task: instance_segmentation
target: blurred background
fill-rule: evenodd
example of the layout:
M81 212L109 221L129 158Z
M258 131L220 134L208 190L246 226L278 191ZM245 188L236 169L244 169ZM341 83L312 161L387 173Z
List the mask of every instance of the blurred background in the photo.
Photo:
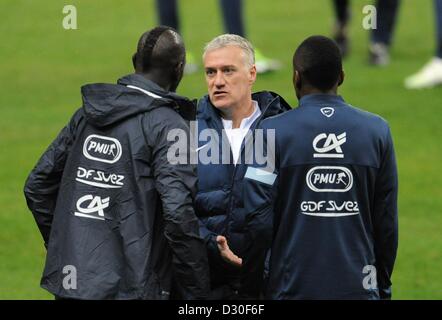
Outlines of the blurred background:
M66 2L57 0L2 0L0 4L0 269L0 299L52 299L51 295L38 286L44 263L45 251L40 234L26 205L22 190L26 178L40 156L81 104L80 86L94 82L115 82L119 77L132 72L131 56L135 52L137 40L142 33L158 23L155 1L82 0ZM417 71L435 54L435 22L433 0L402 0L390 52L390 64L383 66L373 66L368 63L368 52L370 32L362 27L364 5L374 3L368 0L354 0L350 2L352 15L348 28L350 52L344 63L346 78L340 92L349 103L380 115L390 122L396 149L400 181L399 208L400 239L398 255L393 276L393 299L442 299L442 180L440 169L442 162L442 86L431 89L409 90L404 87L404 79ZM291 85L291 61L294 50L305 37L315 34L334 35L335 16L331 0L304 1L300 0L244 0L244 17L247 36L266 56L279 61L281 65L279 70L259 75L254 90L270 90L280 93L294 108L298 104ZM206 93L201 57L204 44L224 31L218 0L180 0L179 5L181 28L187 47L193 54L199 69L194 73L185 75L177 92L195 99ZM62 23L65 16L62 11L65 5L74 5L77 10L77 30L64 30Z

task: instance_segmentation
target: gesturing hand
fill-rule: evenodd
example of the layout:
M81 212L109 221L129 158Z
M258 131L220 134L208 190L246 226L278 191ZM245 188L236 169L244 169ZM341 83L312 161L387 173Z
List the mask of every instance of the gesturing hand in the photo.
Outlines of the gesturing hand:
M216 239L218 247L219 250L222 258L227 262L237 267L241 267L242 265L242 259L233 253L230 249L228 245L227 240L224 236L218 235Z

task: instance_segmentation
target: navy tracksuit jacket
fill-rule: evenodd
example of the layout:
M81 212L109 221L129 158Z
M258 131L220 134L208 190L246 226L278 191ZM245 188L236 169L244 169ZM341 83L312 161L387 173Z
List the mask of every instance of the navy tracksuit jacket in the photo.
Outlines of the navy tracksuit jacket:
M208 250L212 287L232 286L238 289L237 285L240 277L241 270L226 263L220 256L216 241L216 235L222 235L227 238L230 249L241 258L247 240L245 236L245 213L243 203L243 180L246 167L244 141L241 153L241 160L234 166L230 146L225 135L223 148L223 133L224 129L219 112L211 103L207 95L199 101L197 113L198 127L198 153L199 157L198 168L198 190L196 198L196 212L200 220L200 233L206 244ZM252 99L257 101L262 113L260 117L255 121L250 129L252 130L264 119L287 111L291 109L284 99L275 93L263 91L252 94ZM203 156L208 156L206 160Z
M345 103L341 96L316 94L303 97L297 109L263 120L261 128L275 130L274 157L274 171L265 175L259 174L260 169L253 165L247 168L244 190L245 207L248 212L247 230L261 230L251 235L254 244L245 254L243 264L252 271L247 273L250 282L259 282L261 278L257 264L263 264L264 253L272 240L269 274L265 287L265 296L269 299L375 299L391 297L391 275L396 255L398 238L397 215L397 171L392 139L387 122L378 116L353 107ZM269 228L274 228L268 237Z

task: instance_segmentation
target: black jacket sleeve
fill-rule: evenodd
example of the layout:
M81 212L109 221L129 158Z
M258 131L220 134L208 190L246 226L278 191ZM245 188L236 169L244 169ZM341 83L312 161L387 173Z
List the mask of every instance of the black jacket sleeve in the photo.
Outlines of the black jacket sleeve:
M28 177L24 188L24 192L28 207L31 211L33 215L44 240L45 246L48 244L52 221L57 198L64 167L73 141L78 117L78 111L72 118L68 125L64 127L56 138L47 149L38 162Z
M199 223L194 211L194 199L196 192L197 177L196 172L196 165L189 164L189 158L190 148L188 140L189 136L189 128L185 121L173 109L166 107L160 107L150 112L148 128L146 135L153 152L153 169L156 189L160 195L165 223L165 235L171 247L174 272L180 292L184 299L206 299L209 292L209 273L206 249L204 243L199 234ZM179 135L180 140L176 140ZM176 163L177 159L181 160Z
M212 259L212 260L221 262L222 260L216 239L218 235L207 228L206 222L201 219L199 219L199 231L201 236L205 243L208 255L208 258Z
M398 184L397 170L394 149L390 131L388 130L383 151L381 164L376 181L373 217L374 235L374 246L376 262L377 280L381 299L391 299L391 278L396 256L398 244L398 217L397 206Z

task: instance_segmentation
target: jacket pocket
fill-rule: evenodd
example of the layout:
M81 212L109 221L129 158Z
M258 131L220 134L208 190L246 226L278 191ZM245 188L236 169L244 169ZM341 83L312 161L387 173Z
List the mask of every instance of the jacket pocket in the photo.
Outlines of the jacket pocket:
M227 190L219 189L215 190L206 192L199 192L196 197L196 208L198 216L205 216L224 215L228 213L229 198L230 194Z

